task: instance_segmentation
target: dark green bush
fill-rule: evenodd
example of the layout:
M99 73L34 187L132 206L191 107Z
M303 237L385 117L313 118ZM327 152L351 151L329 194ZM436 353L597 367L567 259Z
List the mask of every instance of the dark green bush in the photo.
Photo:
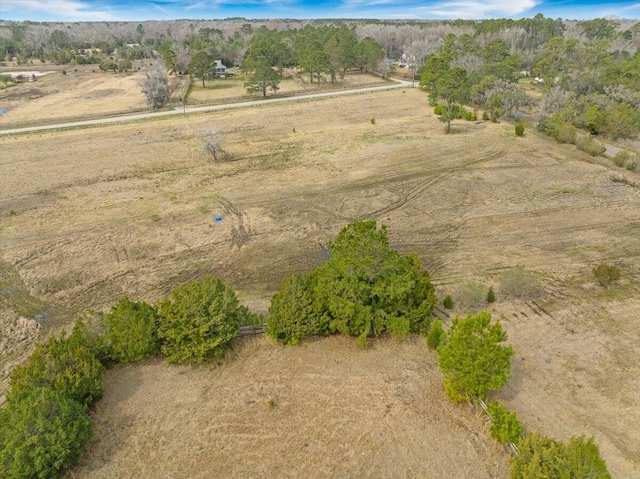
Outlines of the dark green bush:
M453 309L453 301L451 296L449 295L447 295L444 300L443 302L443 306L447 309Z
M492 419L491 432L492 437L502 444L510 443L516 443L524 431L524 426L518 420L515 412L510 413L503 404L496 400L492 400L487 406L488 412Z
M61 392L48 388L31 388L10 399L6 408L0 409L0 476L8 478L34 478L49 479L59 477L63 470L75 464L92 434L92 425L85 406L71 399Z
M332 253L331 259L316 270L316 297L329 320L331 331L360 337L358 344L363 345L367 337L376 336L385 330L398 337L405 337L411 332L419 332L424 334L428 331L430 314L437 300L428 272L423 268L417 256L413 254L403 257L396 251L389 248L385 225L378 229L375 221L361 221L345 226L334 241L328 245Z
M490 287L487 293L487 295L486 299L487 303L492 303L496 301L496 298L495 293L492 287Z
M297 344L301 338L311 335L324 335L329 334L328 318L314 304L314 279L313 275L301 276L294 275L284 279L280 290L272 299L269 309L270 314L267 320L267 326L266 333L277 341L284 344Z
M476 121L477 119L476 115L472 112L466 112L464 115L464 119L467 121Z
M443 343L446 338L446 334L442 326L442 320L437 319L432 322L431 326L427 335L427 343L428 347L432 349L436 349Z
M499 321L491 324L491 316L487 311L483 311L474 316L470 315L465 318L453 318L451 326L448 331L446 342L438 347L437 352L439 366L444 375L445 391L448 398L454 402L484 399L489 391L498 389L508 382L511 367L510 359L514 352L512 346L505 346L501 344L506 340L506 333L501 327Z
M160 302L157 312L159 320L158 335L161 341L161 351L166 357L168 362L177 363L199 363L205 361L221 359L237 335L245 310L240 308L235 292L213 276L177 288L171 293L171 297Z
M72 332L70 339L77 342L81 345L87 347L102 364L106 365L110 358L110 354L109 347L106 340L106 329L107 327L106 314L99 312L90 311L77 319Z
M600 456L599 449L592 438L585 440L584 436L572 437L567 444L554 439L541 436L538 431L521 437L517 445L519 453L511 458L510 470L512 479L569 478L610 479L611 477L604 462Z
M522 136L524 135L525 127L523 123L517 123L515 126L515 134L518 136Z
M612 265L604 264L600 264L592 270L592 271L598 282L601 286L607 286L616 281L620 280L620 268L616 266Z
M59 340L52 336L45 344L39 344L24 364L15 368L10 375L10 382L11 390L8 396L10 398L21 394L25 391L37 387L49 387L85 405L90 405L102 396L104 367L91 351L73 337L67 338L63 336Z
M308 334L329 334L337 332L358 337L357 345L364 346L368 337L377 336L385 330L395 337L405 337L414 332L426 334L430 321L430 314L437 300L428 273L422 266L417 256L413 254L403 257L396 251L389 248L385 226L378 229L375 221L360 221L344 227L335 240L329 244L332 258L307 277L293 277L283 281L283 288L273 299L267 332L277 340L284 343L295 343Z
M106 317L107 329L105 338L109 348L109 355L112 360L124 363L140 360L157 353L159 345L157 336L158 322L155 309L144 302L133 302L124 297L117 305L113 307Z
M251 312L247 307L243 305L239 305L237 311L239 323L240 326L261 326L265 323L265 319L263 315Z

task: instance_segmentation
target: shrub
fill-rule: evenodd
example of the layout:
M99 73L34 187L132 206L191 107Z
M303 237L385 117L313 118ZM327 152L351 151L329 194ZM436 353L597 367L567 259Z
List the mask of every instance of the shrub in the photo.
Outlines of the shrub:
M485 286L477 282L469 280L459 286L455 294L456 302L457 303L464 308L473 309L484 304L486 296L486 291Z
M243 305L239 305L237 311L240 326L261 326L265 323L265 319L263 315L251 312L247 307Z
M533 297L539 293L538 279L534 274L521 267L516 267L502 274L500 278L501 286L501 291L503 295L524 298Z
M373 116L370 120L370 123L373 125L377 124L376 123L376 121L374 117Z
M91 351L73 337L65 338L64 334L59 340L52 336L46 343L38 345L24 364L14 369L10 376L11 391L7 397L12 398L21 394L25 391L37 387L49 387L85 405L89 405L102 396L104 367Z
M631 155L628 151L624 150L620 150L613 158L612 160L615 165L619 167L624 167L628 159L630 159Z
M158 352L157 323L157 316L154 308L143 302L133 302L124 297L110 312L106 317L107 328L106 341L109 346L109 358L118 362L126 363L143 359Z
M515 132L516 136L522 136L524 135L525 127L523 123L517 123L515 126Z
M358 345L364 345L367 338L388 330L395 337L404 337L412 332L427 333L430 321L429 316L437 300L428 272L422 266L417 256L413 254L403 257L396 251L389 248L386 230L384 224L379 230L375 221L360 221L345 226L334 241L329 244L332 258L314 272L314 290L318 311L328 319L330 333L339 332L358 337Z
M477 119L476 115L472 112L466 112L464 115L464 119L467 121L476 121Z
M488 112L486 111L484 111L482 115L482 119L483 121L487 121L490 120L490 116Z
M453 402L476 399L484 399L489 391L500 388L508 381L511 366L510 359L514 352L512 346L505 346L501 345L506 339L506 334L499 322L491 324L491 315L485 310L474 316L470 315L465 318L454 318L447 336L447 342L438 347L437 352L439 365L444 377L446 395Z
M213 276L176 288L171 294L171 298L167 298L160 302L157 312L159 321L158 335L161 341L161 351L166 357L168 362L177 363L199 363L204 361L221 359L237 335L244 310L240 309L235 292Z
M280 291L273 296L269 310L270 315L267 320L267 326L266 333L281 344L297 344L301 338L311 335L329 334L329 326L327 318L314 305L314 279L312 275L304 276L293 275L283 280Z
M92 434L92 424L85 407L59 391L48 388L32 388L11 399L6 408L0 409L0 472L6 478L57 478L64 469L72 466L76 463Z
M621 150L614 156L613 161L615 165L619 167L624 168L630 171L634 171L636 167L636 156L625 150Z
M511 479L560 478L576 478L607 479L611 478L605 463L600 456L599 449L592 438L585 440L584 436L571 437L568 444L549 438L541 436L539 432L522 436L518 442L518 454L512 457L510 467Z
M496 301L496 297L494 291L492 287L491 286L487 292L486 301L488 303L492 303Z
M62 74L65 75L67 74L66 70L62 70Z
M562 123L554 133L556 140L562 143L567 143L574 144L576 141L577 133L577 129L572 125L568 123Z
M444 105L437 105L434 109L434 114L438 115L442 115L444 111Z
M442 321L436 318L432 323L429 331L427 337L427 343L428 347L435 350L446 340L446 334L442 326Z
M599 142L594 140L591 136L587 135L577 137L575 142L576 146L581 150L586 152L591 156L596 156L600 155L606 151L606 147Z
M447 295L444 300L443 302L443 306L447 309L453 309L454 304L453 303L452 297L449 295Z
M616 266L605 264L600 264L592 270L592 271L598 282L601 286L607 286L616 281L620 280L620 268Z
M110 358L110 354L109 347L106 340L106 330L107 326L105 313L90 311L76 320L70 339L89 349L102 364L106 364Z
M518 420L515 412L509 412L503 404L496 400L492 400L488 405L488 412L492 419L491 432L492 437L501 443L505 444L510 442L515 444L524 431L524 426Z

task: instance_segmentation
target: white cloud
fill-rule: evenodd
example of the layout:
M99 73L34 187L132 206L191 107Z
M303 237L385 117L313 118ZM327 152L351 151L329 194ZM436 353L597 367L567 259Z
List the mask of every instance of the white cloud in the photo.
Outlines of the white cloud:
M430 6L421 7L417 10L422 14L451 19L461 18L462 19L476 19L491 18L512 17L518 15L531 9L542 3L541 0L513 0L509 1L495 0L486 0L482 1L478 0L453 0L449 1L437 2Z
M58 19L70 21L93 20L93 21L110 20L118 20L118 17L108 10L93 10L89 4L76 0L2 0L0 3L1 16L4 17L7 13L12 18L30 19L45 16L51 19Z
M359 17L394 18L414 18L475 19L513 17L528 11L541 4L543 0L438 0L433 1L417 0L342 0L341 10L356 10Z

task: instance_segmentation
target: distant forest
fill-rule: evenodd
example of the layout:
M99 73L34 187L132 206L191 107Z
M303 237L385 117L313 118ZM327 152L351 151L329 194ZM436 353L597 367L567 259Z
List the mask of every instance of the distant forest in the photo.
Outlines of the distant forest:
M546 18L540 13L533 18L472 21L389 21L334 19L312 20L249 20L244 18L132 22L80 22L72 23L0 22L0 51L5 65L35 64L49 62L62 65L98 64L103 71L128 71L134 60L160 59L170 73L190 74L204 81L213 58L254 75L253 87L264 94L269 86L276 90L279 78L271 69L282 75L285 68L290 67L308 75L312 82L339 81L350 68L386 76L393 74L396 66L404 66L430 95L433 105L440 103L478 106L488 110L493 120L503 116L515 116L519 108L537 106L540 127L561 141L576 142L575 128L611 138L635 138L640 129L640 21L598 18L582 21ZM527 76L542 94L533 106L520 87ZM460 115L460 109L449 108L444 115L453 118ZM455 82L455 95L442 86Z

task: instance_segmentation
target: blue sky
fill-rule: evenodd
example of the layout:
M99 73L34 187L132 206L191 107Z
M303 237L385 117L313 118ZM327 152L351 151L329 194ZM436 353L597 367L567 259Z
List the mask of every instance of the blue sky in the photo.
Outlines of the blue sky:
M542 12L546 17L570 19L585 19L608 16L617 16L625 18L640 18L640 1L546 0L314 0L59 0L0 0L0 19L8 20L55 21L91 21L114 20L131 21L177 19L215 19L233 17L258 18L368 18L391 19L454 19L513 18L530 17Z

